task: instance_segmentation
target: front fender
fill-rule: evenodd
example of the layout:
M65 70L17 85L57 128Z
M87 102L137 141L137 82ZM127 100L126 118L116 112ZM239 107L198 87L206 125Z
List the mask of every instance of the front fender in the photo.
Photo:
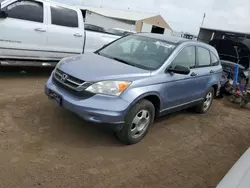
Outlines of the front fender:
M161 110L162 99L159 91L161 91L160 88L161 88L160 85L148 85L150 86L146 86L138 88L133 88L126 92L122 94L121 98L122 98L130 104L128 108L128 111L133 106L139 101L144 98L148 96L153 96L151 95L158 97L160 101L160 108Z
M161 104L161 102L160 95L156 92L149 92L145 93L139 96L131 103L129 107L131 108L133 106L138 102L143 99L149 96L154 96L158 97L160 101L160 106ZM160 107L161 110L161 105Z

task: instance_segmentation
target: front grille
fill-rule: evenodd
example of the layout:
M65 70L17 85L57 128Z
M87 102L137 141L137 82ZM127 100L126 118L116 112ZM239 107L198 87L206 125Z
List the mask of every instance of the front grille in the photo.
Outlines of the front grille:
M95 94L86 91L85 89L90 85L84 81L74 77L70 75L65 73L62 71L58 69L56 69L53 76L52 80L54 84L70 93L71 94L78 97L84 98L88 98L93 96ZM63 78L63 75L67 75L66 78L67 79Z
M58 69L56 69L54 75L54 76L58 81L63 83L63 84L68 86L69 87L73 89L77 89L76 90L86 82L82 80L77 78L65 73L62 71Z

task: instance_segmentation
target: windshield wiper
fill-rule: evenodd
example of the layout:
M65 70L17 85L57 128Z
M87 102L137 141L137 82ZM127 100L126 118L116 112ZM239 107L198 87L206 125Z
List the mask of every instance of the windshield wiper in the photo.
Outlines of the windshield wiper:
M123 63L129 65L136 67L135 65L124 60L123 60L115 57L111 58L115 60Z

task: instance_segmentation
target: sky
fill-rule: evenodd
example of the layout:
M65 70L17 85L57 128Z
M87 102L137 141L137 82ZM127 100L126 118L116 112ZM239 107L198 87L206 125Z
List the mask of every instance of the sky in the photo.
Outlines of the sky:
M118 9L129 9L131 10L145 12L161 14L173 30L181 32L189 32L194 34L198 34L199 28L201 25L204 13L207 13L204 22L203 27L214 28L226 30L230 30L242 32L250 32L249 16L250 12L250 0L56 0L58 1L71 4L76 4L88 6L99 7L111 8Z

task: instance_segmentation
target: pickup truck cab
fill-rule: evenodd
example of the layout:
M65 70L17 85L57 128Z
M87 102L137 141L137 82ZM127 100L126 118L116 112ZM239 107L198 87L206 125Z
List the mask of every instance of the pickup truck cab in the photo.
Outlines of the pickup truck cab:
M104 45L120 37L103 33L99 33L88 31L87 33L84 28L84 21L82 12L79 8L46 0L6 0L1 2L0 0L0 65L17 65L30 66L50 65L54 66L60 60L65 57L72 56L86 52L92 52L98 49Z
M49 1L33 0L24 0L20 1L12 0L1 2L0 35L0 58L17 59L58 60L64 57L70 56L82 53L84 48L84 24L82 14L80 9Z

